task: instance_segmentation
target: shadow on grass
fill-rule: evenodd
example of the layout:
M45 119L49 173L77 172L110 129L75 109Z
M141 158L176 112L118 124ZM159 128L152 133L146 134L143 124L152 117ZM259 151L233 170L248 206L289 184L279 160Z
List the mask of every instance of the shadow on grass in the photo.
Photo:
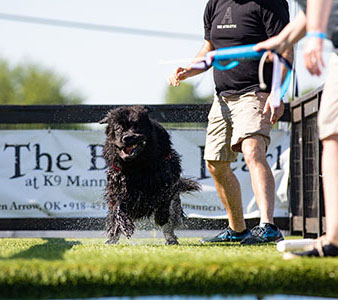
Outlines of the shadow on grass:
M237 247L241 246L240 243L234 243L228 242L230 243L226 243L222 242L224 243L186 243L182 244L183 246L196 247L209 247L207 248L214 247Z
M27 259L44 259L49 261L62 259L64 254L68 250L70 250L73 246L82 244L78 241L67 241L62 238L44 238L42 239L48 241L43 244L35 245L26 250L20 252L9 257L0 257L0 260L6 260L22 258Z
M207 248L218 247L230 247L228 248L234 247L238 248L239 247L249 247L247 246L242 245L239 243L228 242L216 243L209 243L187 242L183 242L177 245L166 245L163 243L159 244L154 242L155 243L149 242L150 243L128 241L130 242L126 243L116 244L109 245L107 246L116 247L114 246L121 248L121 247L130 248L130 246L150 247L155 248L160 248L164 249L167 248L169 249L174 248L178 249L182 247L182 248L189 247L203 248L203 247ZM258 246L263 246L262 244ZM266 243L264 246L266 247Z

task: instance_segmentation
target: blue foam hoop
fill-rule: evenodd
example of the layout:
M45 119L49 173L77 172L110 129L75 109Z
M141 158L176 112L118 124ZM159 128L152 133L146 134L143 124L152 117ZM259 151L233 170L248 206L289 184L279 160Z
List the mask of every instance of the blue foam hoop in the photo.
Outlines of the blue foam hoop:
M226 71L236 67L240 64L237 60L246 59L261 59L263 55L266 51L265 50L257 51L253 49L256 44L250 44L246 45L232 47L222 48L215 50L212 58L211 66L213 66L217 69L221 71ZM280 54L276 53L279 59L288 69L286 77L281 87L281 99L283 98L287 91L291 81L292 65L284 58ZM224 66L221 62L225 62L229 60L234 60Z

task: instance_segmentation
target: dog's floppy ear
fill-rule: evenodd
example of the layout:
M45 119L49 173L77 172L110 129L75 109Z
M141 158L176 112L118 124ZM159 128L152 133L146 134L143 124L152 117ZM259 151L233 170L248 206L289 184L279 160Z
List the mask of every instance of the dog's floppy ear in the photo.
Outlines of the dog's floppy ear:
M145 105L144 107L143 105L143 109L145 113L149 114L154 110L149 106Z
M101 124L105 124L108 123L108 116L105 117L97 123Z
M111 110L107 112L105 117L101 120L100 119L99 124L107 124L109 119L110 119L110 118L112 114L112 110Z

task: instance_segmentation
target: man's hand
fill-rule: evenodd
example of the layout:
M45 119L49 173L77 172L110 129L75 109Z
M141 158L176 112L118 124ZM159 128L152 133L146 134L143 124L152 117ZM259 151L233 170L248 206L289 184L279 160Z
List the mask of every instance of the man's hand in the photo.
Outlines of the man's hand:
M279 53L283 53L287 49L292 47L292 44L291 46L287 44L286 40L285 40L279 35L272 37L264 41L259 43L252 48L257 51L266 50L274 50Z
M273 98L273 94L271 93L267 99L263 112L263 114L265 114L269 113L269 110L271 110L271 114L270 119L271 124L273 125L281 118L284 113L284 103L281 99L280 105L279 107L275 107L272 105L271 104Z
M184 80L189 77L189 70L186 68L178 67L174 72L174 74L173 75L169 77L168 81L170 86L176 87L180 85L180 81Z
M323 44L328 22L330 17L330 13L333 1L331 0L307 0L307 7L306 16L307 20L306 22L307 36L306 41L303 52L304 56L305 65L309 72L313 75L321 76L322 70L325 66L322 58ZM324 36L319 34L324 34Z
M314 37L309 37L311 38L307 38L304 48L304 57L305 65L308 71L313 75L321 76L322 70L325 66L322 56L323 46L323 39L318 38Z
M303 11L300 11L294 19L294 20L289 23L277 36L272 37L265 41L258 43L253 49L257 51L264 50L275 50L276 52L281 54L286 51L292 49L294 43L295 43L299 40L304 36L306 32L305 27L306 29L306 17Z

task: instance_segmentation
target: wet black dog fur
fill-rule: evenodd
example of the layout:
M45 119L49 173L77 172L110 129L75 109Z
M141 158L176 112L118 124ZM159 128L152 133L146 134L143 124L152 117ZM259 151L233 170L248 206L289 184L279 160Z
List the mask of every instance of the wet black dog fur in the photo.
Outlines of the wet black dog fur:
M178 239L173 230L182 223L184 215L180 199L180 193L196 191L200 190L200 185L193 180L181 177L181 160L177 152L173 149L169 134L159 123L149 117L149 113L147 109L141 106L126 106L109 111L106 117L99 122L106 125L106 137L103 154L108 167L107 172L107 184L105 196L108 204L108 212L106 221L107 233L107 243L114 244L118 242L121 234L129 238L134 234L135 226L134 221L140 219L153 216L156 224L161 226L167 244L178 244Z

